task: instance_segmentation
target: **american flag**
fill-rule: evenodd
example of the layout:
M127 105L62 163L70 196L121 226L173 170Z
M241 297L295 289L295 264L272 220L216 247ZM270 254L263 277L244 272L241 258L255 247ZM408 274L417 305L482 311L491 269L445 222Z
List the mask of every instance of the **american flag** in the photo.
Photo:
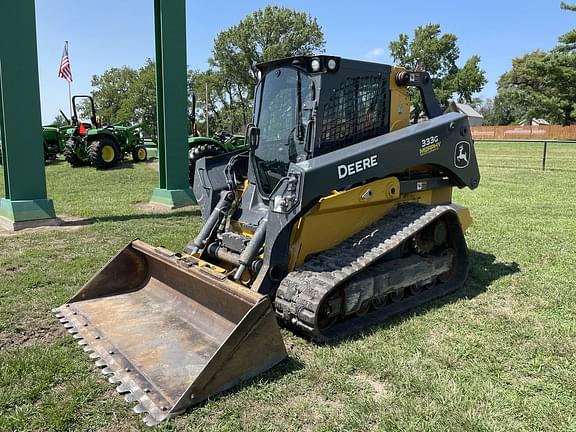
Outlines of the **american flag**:
M68 44L66 41L63 53L58 72L58 77L65 79L69 83L73 82L72 75L68 53Z

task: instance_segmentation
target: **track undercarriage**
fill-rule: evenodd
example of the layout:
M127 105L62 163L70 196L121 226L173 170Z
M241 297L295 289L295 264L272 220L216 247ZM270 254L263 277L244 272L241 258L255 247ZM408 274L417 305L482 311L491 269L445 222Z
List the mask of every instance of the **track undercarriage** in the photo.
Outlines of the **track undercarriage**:
M276 295L275 304L276 311L281 320L317 341L327 341L353 333L453 291L460 287L465 280L468 268L467 248L454 206L428 206L409 204L400 206L394 213L330 250L316 255L282 281Z

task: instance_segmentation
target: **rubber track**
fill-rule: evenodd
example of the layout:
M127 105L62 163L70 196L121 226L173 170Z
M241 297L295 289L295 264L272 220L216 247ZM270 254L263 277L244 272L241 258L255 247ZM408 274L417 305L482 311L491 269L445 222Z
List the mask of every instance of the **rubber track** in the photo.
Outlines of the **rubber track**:
M317 254L296 270L288 274L281 283L276 293L275 308L280 319L319 342L324 342L344 336L380 322L390 317L455 290L464 282L468 267L466 248L461 229L457 220L455 208L450 205L428 206L416 204L403 204L380 221L325 252ZM462 253L460 268L455 269L460 273L465 273L455 277L454 283L446 283L371 313L363 317L342 320L333 327L323 332L316 327L316 317L322 301L335 288L355 274L361 271L395 249L404 241L435 220L449 212L454 215L448 231L456 237L457 253Z

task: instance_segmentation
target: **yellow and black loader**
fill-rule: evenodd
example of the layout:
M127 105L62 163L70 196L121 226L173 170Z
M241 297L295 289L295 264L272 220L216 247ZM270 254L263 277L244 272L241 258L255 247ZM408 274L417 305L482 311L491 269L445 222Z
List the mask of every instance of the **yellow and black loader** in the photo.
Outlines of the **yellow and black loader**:
M197 162L194 189L204 220L203 228L181 254L135 240L117 255L68 302L54 312L128 401L136 403L134 411L146 413L145 422L153 425L274 366L287 356L277 322L321 343L337 339L458 289L465 281L469 265L464 233L472 221L467 209L452 203L452 188L477 188L480 177L467 116L455 113L444 114L434 96L429 73L411 72L395 67L328 56L299 56L261 64L259 82L255 92L253 123L247 129L248 149L201 160ZM419 89L428 120L410 125L408 87Z

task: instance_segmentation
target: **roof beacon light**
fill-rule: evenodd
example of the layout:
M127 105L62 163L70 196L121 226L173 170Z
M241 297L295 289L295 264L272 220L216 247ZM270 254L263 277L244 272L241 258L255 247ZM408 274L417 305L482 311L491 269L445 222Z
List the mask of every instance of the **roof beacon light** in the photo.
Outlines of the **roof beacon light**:
M319 72L321 67L321 64L319 59L317 58L313 58L311 61L310 65L313 72Z

